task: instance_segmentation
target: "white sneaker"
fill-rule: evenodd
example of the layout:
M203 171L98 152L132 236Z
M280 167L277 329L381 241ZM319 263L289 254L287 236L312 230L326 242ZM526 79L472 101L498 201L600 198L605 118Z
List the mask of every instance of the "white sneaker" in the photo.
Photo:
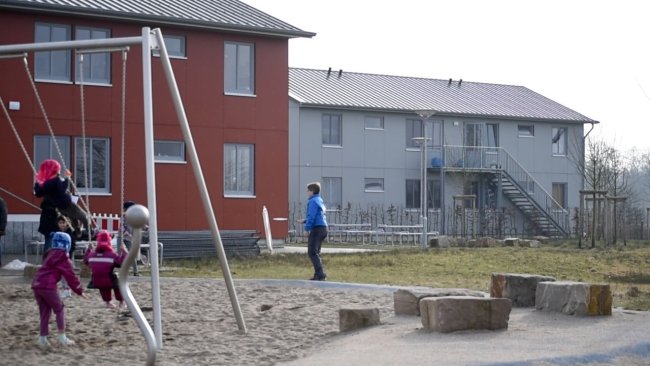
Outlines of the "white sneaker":
M38 341L39 347L43 350L47 349L50 346L47 336L39 336L39 340Z
M112 301L108 301L107 303L106 301L106 308L110 310L110 309L114 309L115 307L114 303Z
M62 299L66 299L71 297L71 291L70 289L60 290L60 296Z
M63 346L71 346L75 344L76 343L72 340L68 338L67 338L65 334L59 334L58 339L59 343Z

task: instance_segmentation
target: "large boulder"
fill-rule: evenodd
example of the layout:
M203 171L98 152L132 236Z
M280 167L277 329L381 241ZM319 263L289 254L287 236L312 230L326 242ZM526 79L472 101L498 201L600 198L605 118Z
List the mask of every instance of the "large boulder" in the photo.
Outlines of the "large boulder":
M553 311L571 315L583 316L588 315L592 316L597 315L612 315L612 293L608 284L593 284L580 282L566 281L558 281L556 282L540 282L537 286L535 306L537 310L544 311Z
M483 298L488 296L485 292L459 288L433 288L431 289L418 290L406 289L399 289L394 292L394 307L395 315L412 315L419 316L420 312L419 303L421 299L431 297L456 296L463 296L478 297Z
M485 298L458 296L450 296L448 297L433 297L425 298L420 301L420 305L421 321L424 329L434 331L446 333L461 330L474 330L485 329L490 330L507 329L511 307L511 300L503 298Z
M531 307L535 306L535 296L538 283L544 281L555 281L555 277L530 274L506 273L491 273L490 296L497 298L508 298L512 300L512 307Z
M351 307L339 309L339 328L341 332L348 331L364 327L372 326L380 324L379 308Z

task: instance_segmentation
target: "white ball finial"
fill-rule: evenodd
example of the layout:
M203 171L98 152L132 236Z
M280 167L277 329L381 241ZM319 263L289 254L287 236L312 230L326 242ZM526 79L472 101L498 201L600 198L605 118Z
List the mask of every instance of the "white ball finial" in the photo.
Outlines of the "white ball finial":
M135 204L128 208L126 212L126 217L127 223L131 226L136 229L140 229L144 227L148 223L149 219L149 212L147 208L143 205Z

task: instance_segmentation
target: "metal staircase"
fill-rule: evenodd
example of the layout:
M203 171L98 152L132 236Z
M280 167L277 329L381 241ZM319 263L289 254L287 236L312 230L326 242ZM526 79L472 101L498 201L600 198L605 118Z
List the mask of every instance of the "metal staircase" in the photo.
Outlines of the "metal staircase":
M536 231L545 236L552 237L565 237L570 235L570 228L569 211L561 207L543 187L503 148L468 147L464 146L445 146L445 169L472 170L478 172L487 173L495 191L499 191L518 208L527 219L536 227Z

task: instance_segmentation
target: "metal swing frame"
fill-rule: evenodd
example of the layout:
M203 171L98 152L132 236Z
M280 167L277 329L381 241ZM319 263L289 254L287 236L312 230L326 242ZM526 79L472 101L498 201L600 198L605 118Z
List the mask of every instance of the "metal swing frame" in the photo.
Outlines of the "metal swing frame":
M210 228L239 329L243 333L247 332L223 245L196 149L166 48L161 31L157 29L152 30L148 27L143 27L141 36L87 40L7 45L0 45L0 57L21 54L28 52L74 49L104 49L110 52L112 48L142 45L143 79L143 103L145 135L146 178L147 184L147 204L149 211L149 226L150 240L153 244L158 242L154 153L153 112L151 50L159 50L160 58L185 142L205 212ZM145 318L137 321L148 343L148 364L155 362L155 353L162 348L162 336L158 252L157 245L151 245L151 257L152 296L154 333ZM133 308L129 303L129 309ZM129 267L128 263L124 266Z

